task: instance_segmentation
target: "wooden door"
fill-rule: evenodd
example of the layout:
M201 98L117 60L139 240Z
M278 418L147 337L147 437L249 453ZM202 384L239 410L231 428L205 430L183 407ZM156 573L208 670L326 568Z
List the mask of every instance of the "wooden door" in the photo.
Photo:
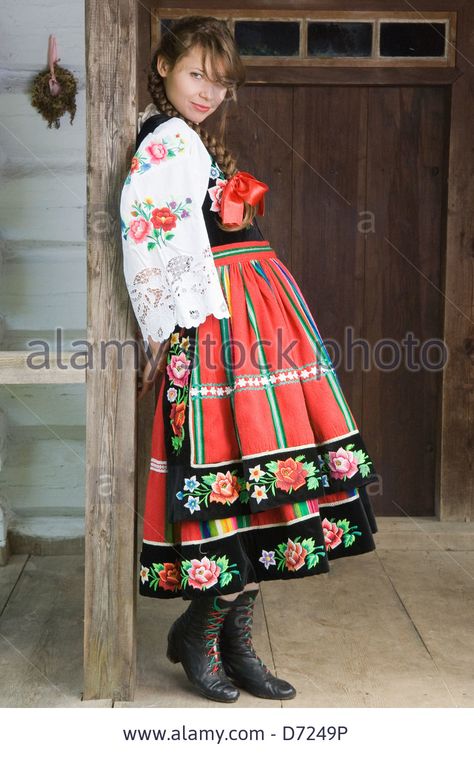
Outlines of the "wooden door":
M449 92L443 87L268 86L246 86L239 94L239 108L228 129L228 144L239 157L239 166L269 184L265 216L258 221L262 231L298 280L335 364L343 388L380 475L379 485L371 488L377 515L434 515L437 448L440 426L441 371L426 364L444 365L443 349L430 339L442 341L443 300L440 294L444 240L447 126L449 115Z

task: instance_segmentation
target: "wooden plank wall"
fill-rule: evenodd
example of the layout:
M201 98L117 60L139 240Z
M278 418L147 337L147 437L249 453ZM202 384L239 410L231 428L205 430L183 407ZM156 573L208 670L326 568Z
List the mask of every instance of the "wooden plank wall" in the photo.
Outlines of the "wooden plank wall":
M451 96L451 131L450 138L446 259L444 283L444 337L451 355L443 376L442 416L442 431L438 505L438 512L441 520L458 520L473 521L474 515L474 253L474 158L472 125L474 121L474 5L469 2L463 4L459 12L457 40L457 64L463 73L453 85Z
M4 422L0 431L0 497L8 514L8 529L13 554L21 544L31 553L47 531L59 546L73 540L83 525L84 497L85 371L55 367L57 328L60 332L60 361L68 364L72 340L85 338L86 307L85 212L86 201L84 47L84 22L82 0L52 4L31 4L26 22L24 9L14 0L2 1L2 40L0 46L0 104L1 122L0 167L2 179L0 183L0 407ZM48 34L56 31L60 63L74 73L78 84L75 119L71 125L68 113L60 119L60 129L51 128L32 105L28 91L33 77L47 65ZM41 370L27 368L26 356L41 349L39 345L28 347L28 340L43 340L50 349L51 365ZM60 29L56 27L58 15L62 17Z
M120 191L134 147L137 99L136 84L137 12L136 0L86 0L86 47L88 102L87 116L88 210L88 339L92 347L94 367L87 372L87 452L85 556L84 699L133 699L136 667L136 600L137 596L135 535L136 521L136 374L134 370L134 349L123 349L123 366L119 364L117 352L113 349L103 367L99 364L100 342L112 339L134 341L135 325L123 276L119 214Z

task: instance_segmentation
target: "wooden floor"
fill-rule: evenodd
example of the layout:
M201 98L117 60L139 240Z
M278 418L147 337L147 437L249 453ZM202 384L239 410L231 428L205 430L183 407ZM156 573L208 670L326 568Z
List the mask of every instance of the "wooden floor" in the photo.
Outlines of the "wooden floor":
M197 695L187 682L181 665L172 665L165 657L165 637L171 621L186 608L182 600L153 600L139 596L138 683L135 701L82 701L82 648L84 561L82 555L49 556L13 555L8 564L0 569L0 707L412 707L474 707L474 524L440 523L434 519L378 518L377 551L368 554L332 561L330 573L293 581L276 581L263 584L255 616L254 641L260 656L278 675L292 682L298 691L296 699L284 702L257 699L243 692L233 705L219 705Z

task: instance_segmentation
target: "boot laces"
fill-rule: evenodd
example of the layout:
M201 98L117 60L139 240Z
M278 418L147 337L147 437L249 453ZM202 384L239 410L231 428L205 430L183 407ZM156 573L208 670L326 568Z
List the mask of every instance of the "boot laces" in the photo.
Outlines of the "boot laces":
M242 608L241 613L242 621L241 619L242 635L242 639L249 649L253 657L255 657L260 664L263 670L267 673L272 673L269 669L257 654L253 646L251 634L252 633L253 617L253 602Z
M207 649L207 654L209 658L209 663L212 672L219 672L222 668L222 663L218 641L218 637L227 611L219 611L214 609L209 612L209 619L208 624L204 631L204 636Z

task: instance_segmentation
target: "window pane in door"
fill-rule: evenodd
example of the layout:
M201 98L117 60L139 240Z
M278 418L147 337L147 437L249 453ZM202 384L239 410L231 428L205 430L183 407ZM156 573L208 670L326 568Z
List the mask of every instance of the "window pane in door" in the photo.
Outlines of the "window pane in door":
M394 57L443 57L445 53L445 43L446 27L445 23L420 22L416 23L408 22L381 22L380 35L380 55Z
M308 22L308 55L318 57L366 57L371 55L372 43L372 24L363 22Z
M236 21L234 37L241 55L256 56L299 56L299 22L279 21Z

